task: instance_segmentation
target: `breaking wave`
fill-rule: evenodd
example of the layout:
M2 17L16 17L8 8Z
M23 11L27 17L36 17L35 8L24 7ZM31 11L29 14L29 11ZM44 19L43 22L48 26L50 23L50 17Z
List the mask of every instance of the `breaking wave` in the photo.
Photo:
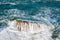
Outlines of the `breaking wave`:
M55 40L59 40L60 37L58 36L60 34L60 32L59 32L60 30L59 29L60 28L60 8L57 8L57 7L47 7L48 6L41 7L37 5L36 6L35 5L33 6L33 3L31 7L31 4L23 4L23 5L22 4L20 4L20 7L18 7L19 5L18 5L16 3L17 7L15 6L15 4L11 5L11 3L9 4L6 3L6 7L2 7L2 6L5 6L5 4L3 2L0 8L4 8L0 10L0 32L4 33L3 32L6 28L10 28L8 27L9 20L12 23L11 21L14 21L14 20L23 20L23 21L27 21L27 22L36 22L36 23L41 23L41 24L44 24L49 27L47 29L50 28L48 31L50 31L49 33L53 36L51 38ZM34 35L34 36L37 36L37 35ZM6 10L5 8L7 8ZM25 5L25 6L22 6ZM45 33L45 32L42 32ZM45 39L48 40L48 39ZM10 5L8 6L8 5ZM19 38L18 39L19 40ZM4 4L4 5L3 4ZM44 4L43 4L44 5ZM41 5L42 6L42 5ZM35 7L34 7L35 6ZM37 6L38 6L38 7ZM11 26L11 25L10 25ZM39 35L39 34L38 34ZM44 36L44 35L43 35ZM27 37L27 36L26 36ZM33 37L33 36L32 36ZM46 36L45 37L46 37ZM16 37L17 38L17 37ZM35 38L35 37L34 37ZM17 39L16 40L17 40ZM32 40L32 39L31 39ZM49 40L50 40L50 39Z

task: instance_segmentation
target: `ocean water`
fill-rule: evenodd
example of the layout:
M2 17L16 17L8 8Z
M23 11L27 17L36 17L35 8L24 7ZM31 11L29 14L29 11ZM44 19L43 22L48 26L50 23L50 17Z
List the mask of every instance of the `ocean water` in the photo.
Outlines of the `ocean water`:
M31 0L30 2L29 0L4 0L4 1L0 0L0 34L1 36L0 37L1 37L1 40L15 40L16 39L16 40L20 40L20 39L19 39L20 37L17 36L17 35L13 35L14 34L14 32L11 33L9 33L9 31L8 32L6 32L9 27L8 27L9 20L11 22L10 25L14 24L11 21L14 21L14 20L23 20L23 21L27 21L28 23L30 20L31 22L41 23L46 25L49 25L50 28L52 26L52 28L50 29L50 32L49 32L50 34L49 35L51 34L51 39L44 39L44 37L42 37L42 39L41 39L41 36L40 39L38 38L38 39L33 39L33 35L31 39L28 39L28 38L24 39L21 37L21 40L60 40L60 2L59 1L55 1L55 0L53 1L51 0L51 1L47 0L46 1L43 0L43 1L42 0ZM3 36L9 36L9 38L6 37L6 38L3 38ZM14 39L10 39L10 37L14 38ZM6 33L6 35L1 35L1 34L5 34ZM36 36L41 34L34 35L34 36ZM45 35L41 35L46 37ZM13 35L13 36L10 36L10 35ZM47 27L46 29L48 29ZM44 31L43 33L45 33ZM14 36L16 36L15 38ZM36 38L36 37L34 37L34 38ZM48 35L48 34L45 34ZM11 34L9 35L9 34ZM6 30L6 31L5 31ZM49 31L49 30L48 30ZM8 34L7 33L8 33ZM47 37L48 38L48 37Z

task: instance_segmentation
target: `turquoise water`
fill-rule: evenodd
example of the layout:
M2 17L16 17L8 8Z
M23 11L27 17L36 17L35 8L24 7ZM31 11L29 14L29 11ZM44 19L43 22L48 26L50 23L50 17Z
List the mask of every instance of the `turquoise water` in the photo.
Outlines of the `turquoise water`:
M11 1L4 2L1 0L0 9L0 24L1 22L0 27L3 31L4 28L6 28L7 22L9 20L19 20L17 19L22 20L24 20L37 22L42 23L51 24L55 26L57 28L53 30L53 34L54 33L59 34L60 29L59 31L60 26L59 28L60 22L60 2L58 1L53 1L49 2L51 1L45 2L46 1L42 2L44 1L40 2L36 2L26 1L27 2L24 1L20 2L20 1L17 3L14 2L16 1L15 0L11 2ZM9 2L14 3L16 4L12 4L8 3ZM52 37L54 38L58 37L56 36L57 37ZM4 4L5 3L7 4ZM3 24L4 23L6 24ZM5 25L5 26L4 27L4 25ZM56 32L57 32L58 33L56 33Z

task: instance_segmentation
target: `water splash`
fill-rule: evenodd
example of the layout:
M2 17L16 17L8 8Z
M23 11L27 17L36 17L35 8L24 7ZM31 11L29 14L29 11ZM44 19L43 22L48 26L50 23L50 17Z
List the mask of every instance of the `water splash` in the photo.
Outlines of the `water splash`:
M42 2L35 2L36 0L34 1L34 0L31 1L28 0L28 1L27 0L26 1L21 1L21 4L20 1L18 3L17 2L15 3L15 0L14 0L14 2L12 3L12 2L9 2L10 0L7 1L7 0L4 0L4 1L0 0L0 1L2 1L2 3L0 3L1 5L0 5L0 8L1 10L0 10L0 21L6 21L5 23L2 23L0 26L1 28L3 28L3 30L1 30L2 35L4 33L4 30L6 34L8 33L7 31L7 29L9 30L11 26L12 27L12 24L14 24L15 23L15 21L13 21L14 23L12 23L12 21L9 22L9 20L18 20L19 19L19 20L27 21L28 22L30 21L31 22L41 23L44 24L44 26L46 25L46 26L49 26L45 28L45 27L43 27L43 29L49 29L47 30L48 31L50 30L50 32L48 32L52 34L52 38L54 38L54 40L58 40L60 37L58 36L60 33L59 32L60 31L59 28L60 28L60 6L59 6L60 5L59 2L49 2L49 3L46 2L45 1L42 1ZM16 33L17 32L17 34L19 33L19 35L18 36L21 34L17 31L17 29L14 28L11 28L11 31ZM7 28L7 26L6 27L2 27L2 24L4 24L4 26L5 26L5 24L7 24L10 23L10 27ZM33 36L37 36L37 35L32 36L32 39L29 40L35 40L34 38L37 38ZM47 32L45 31L43 33L45 33L46 32L46 35L47 35ZM41 40L43 40L43 38L45 38L45 36L42 38ZM14 35L13 38L16 35L13 33ZM17 40L17 39L12 39L12 40ZM4 39L9 40L9 39L6 39L7 37ZM20 37L18 37L18 40L19 40ZM29 37L25 35L26 37ZM22 40L24 36L22 37ZM53 32L53 34L51 32ZM55 34L57 34L56 36ZM38 38L38 40L40 39ZM50 40L49 38L48 40ZM40 0L37 0L40 1ZM39 36L39 33L38 33ZM58 38L58 39L55 38ZM40 4L42 4L40 5ZM4 7L4 6L6 6ZM8 22L6 23L6 22ZM30 25L30 26L32 26ZM9 33L11 33L9 32ZM27 38L26 39L27 40ZM3 40L1 39L1 40ZM5 3L4 2L5 2ZM50 4L50 5L49 4ZM48 5L48 6L47 6ZM34 23L33 23L34 24ZM15 26L16 26L16 25ZM10 34L11 35L11 34ZM42 35L43 36L43 35ZM0 36L1 37L1 36ZM2 37L3 38L3 37ZM17 38L17 37L16 37ZM48 37L47 38L48 38ZM46 39L47 40L47 39Z
M23 36L24 35L24 37L23 37L21 37L25 40L24 38L25 37L27 40L31 39L31 40L35 39L33 40L41 40L39 39L44 40L52 40L51 35L51 34L50 30L48 26L44 24L34 22L30 22L18 20L16 21L17 20L13 21L10 21L9 24L9 29L10 27L9 31L17 34ZM21 29L20 30L20 28L21 28ZM48 35L47 36L47 34L48 34ZM20 37L20 36L19 35L19 37ZM29 38L26 38L27 37ZM21 39L21 40L22 40L23 39Z

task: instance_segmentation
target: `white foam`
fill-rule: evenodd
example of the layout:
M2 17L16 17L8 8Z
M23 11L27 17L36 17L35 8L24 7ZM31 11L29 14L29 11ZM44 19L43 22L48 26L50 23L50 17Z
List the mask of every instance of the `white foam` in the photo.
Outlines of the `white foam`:
M51 39L51 32L50 32L50 29L47 27L47 25L44 24L39 24L41 26L40 29L38 29L36 28L33 30L33 26L36 27L38 26L35 23L28 23L31 24L29 26L30 27L30 32L23 32L23 31L22 32L18 31L18 29L16 28L16 21L14 20L14 21L10 21L8 22L9 27L3 31L2 33L0 33L0 40L53 40ZM32 26L32 25L34 25ZM30 33L30 32L32 32Z

